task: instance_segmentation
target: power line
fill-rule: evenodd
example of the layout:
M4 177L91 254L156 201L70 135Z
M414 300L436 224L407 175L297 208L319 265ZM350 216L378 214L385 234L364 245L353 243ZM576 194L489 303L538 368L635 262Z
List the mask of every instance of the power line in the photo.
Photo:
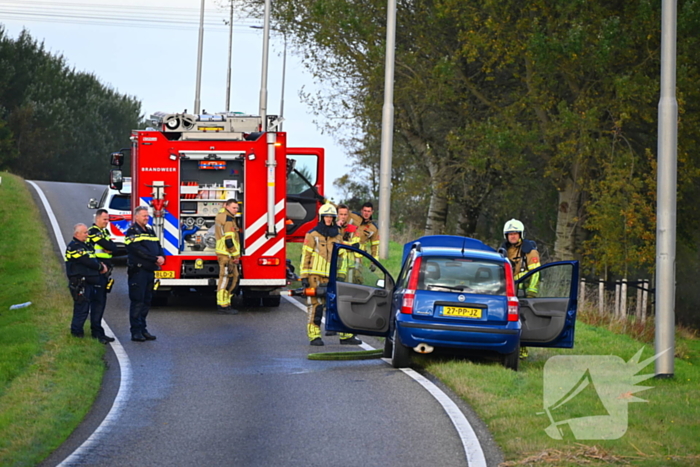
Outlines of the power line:
M160 29L189 29L198 28L199 22L199 10L192 8L160 7L73 3L56 3L41 1L24 0L20 3L12 0L0 0L0 15L7 21L18 21L23 20L35 22L46 22L101 26L111 26ZM220 32L228 29L228 20L225 15L226 11L221 9L207 9L205 13L205 24L209 30ZM250 33L250 26L257 23L234 23L234 28L243 32ZM218 15L217 19L211 18Z

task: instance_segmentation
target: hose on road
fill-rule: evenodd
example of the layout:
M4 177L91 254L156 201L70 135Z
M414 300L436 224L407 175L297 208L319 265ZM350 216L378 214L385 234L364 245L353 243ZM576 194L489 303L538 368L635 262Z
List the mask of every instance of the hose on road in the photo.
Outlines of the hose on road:
M316 353L308 354L307 359L312 360L361 360L378 358L382 358L383 351L381 350L368 350L344 352L334 352Z

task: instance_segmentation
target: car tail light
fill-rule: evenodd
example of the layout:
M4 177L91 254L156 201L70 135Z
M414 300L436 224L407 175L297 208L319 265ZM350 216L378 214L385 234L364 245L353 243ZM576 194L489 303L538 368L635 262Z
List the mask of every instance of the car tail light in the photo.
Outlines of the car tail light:
M280 259L276 257L262 257L258 259L258 265L263 266L278 266L280 263Z
M422 257L418 257L414 262L408 281L407 288L404 292L401 310L401 313L408 314L412 314L415 296L415 292L418 285L418 278L422 261Z
M506 283L507 307L507 321L514 322L519 320L519 301L516 292L512 269L510 262L504 262L504 268Z

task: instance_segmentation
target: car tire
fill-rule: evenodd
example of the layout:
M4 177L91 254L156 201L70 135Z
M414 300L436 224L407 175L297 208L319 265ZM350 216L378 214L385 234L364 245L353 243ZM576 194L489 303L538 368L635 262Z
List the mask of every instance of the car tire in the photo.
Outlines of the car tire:
M391 363L394 368L407 368L411 366L411 358L410 353L411 349L402 344L400 337L398 333L397 327L395 327L393 335L394 339L392 351L391 356Z
M512 370L517 372L519 364L520 356L520 343L519 340L514 351L508 354L502 355L502 363L505 368Z

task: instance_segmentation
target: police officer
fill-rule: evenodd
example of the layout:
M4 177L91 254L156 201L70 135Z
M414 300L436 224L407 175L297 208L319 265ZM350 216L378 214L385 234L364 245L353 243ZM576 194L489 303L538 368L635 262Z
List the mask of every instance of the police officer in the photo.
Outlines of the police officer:
M113 269L112 257L117 248L116 244L111 241L111 237L107 229L109 222L109 215L106 209L101 208L96 211L94 222L88 232L87 244L94 250L95 257L107 267L107 273L99 275L99 283L95 284L90 305L91 316L95 316L95 319L101 322L105 309L108 289L113 283L113 279L109 278ZM106 336L103 328L100 324L98 328L92 327L92 337L96 338L101 341L113 342L115 338Z
M342 239L339 229L335 222L337 215L336 208L328 202L319 208L319 224L306 234L302 252L301 264L300 264L302 284L303 288L318 288L327 284L330 272L330 262L334 243L341 243ZM325 302L324 297L308 297L308 310L307 335L311 346L324 346L321 336L320 328ZM357 345L363 342L350 333L340 333L340 343L346 345ZM339 258L339 264L344 264L343 258Z
M520 221L516 219L511 219L505 223L503 230L504 241L499 250L503 255L509 259L513 269L514 280L518 280L530 271L540 266L539 255L535 241L524 239L524 224ZM521 283L519 288L525 288L526 298L532 298L536 297L538 293L539 273L535 273L528 279L527 283ZM520 351L520 359L527 358L528 352L526 347L521 346Z
M100 276L106 273L108 268L96 258L94 252L86 242L88 235L88 227L84 224L80 223L75 225L72 240L68 245L65 253L66 271L69 281L69 288L74 301L73 314L70 331L72 335L80 338L84 337L84 325L89 313L91 324L92 333L100 342L105 344L115 339L105 337L101 324L101 314L97 315L94 310L90 313L91 300L94 294L94 285L100 282Z
M231 308L231 302L232 294L239 280L240 249L239 230L236 221L236 217L239 207L235 199L228 199L215 218L216 253L219 266L219 276L217 290L217 306L220 313L236 314L237 310Z
M150 307L152 298L155 278L155 273L165 261L164 254L159 239L153 230L148 224L149 219L148 208L144 206L140 206L135 209L132 223L125 235L125 241L128 257L128 278L130 305L130 311L129 316L130 320L131 340L139 342L156 339L156 337L148 332L146 320Z

